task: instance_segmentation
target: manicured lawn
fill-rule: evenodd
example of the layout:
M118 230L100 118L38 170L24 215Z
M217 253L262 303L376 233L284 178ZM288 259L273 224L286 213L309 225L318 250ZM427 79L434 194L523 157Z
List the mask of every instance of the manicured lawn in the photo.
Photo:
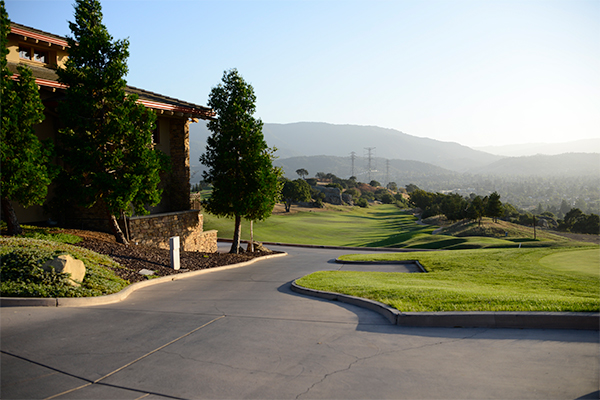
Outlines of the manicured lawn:
M429 272L425 273L397 273L322 271L301 278L298 282L302 286L372 299L389 305L403 311L600 311L600 282L594 274L567 271L555 267L561 264L552 257L571 254L584 259L593 251L598 251L598 247L593 245L594 249L571 248L537 248L458 250L451 251L381 254L343 256L344 260L397 260L418 259ZM543 261L548 256L552 267Z
M593 277L600 278L600 251L597 249L589 249L587 250L580 250L565 252L561 252L549 255L541 259L540 262L544 267L561 271L577 273L588 275Z
M264 221L254 222L254 238L259 241L270 242L323 245L340 246L375 247L394 247L417 234L430 234L436 227L417 225L415 217L400 210L396 207L391 205L381 205L374 207L364 208L356 207L352 208L348 207L326 212L300 212L292 214L278 215L273 215ZM204 230L217 229L219 238L233 238L233 220L226 218L218 218L212 214L204 213ZM242 240L250 240L249 222L244 221L242 225Z

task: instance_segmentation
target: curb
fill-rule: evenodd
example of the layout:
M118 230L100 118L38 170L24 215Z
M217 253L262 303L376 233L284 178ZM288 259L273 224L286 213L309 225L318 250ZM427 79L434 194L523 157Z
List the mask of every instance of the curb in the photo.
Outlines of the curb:
M159 284L193 277L216 271L220 271L242 267L267 259L287 256L287 253L279 253L255 258L245 262L184 273L166 276L132 284L117 293L102 296L90 297L60 298L16 298L4 297L0 298L0 307L79 307L112 304L124 300L132 293L140 289Z
M422 266L418 260L413 260L391 261L362 261L342 260L338 258L334 260L337 263L344 264L367 265L382 265L380 264L389 265L397 265L410 264L414 264L420 269L423 274L429 272Z
M590 312L480 312L476 311L458 312L403 312L379 302L354 296L306 288L299 285L294 281L291 285L291 290L297 293L334 301L338 301L368 309L379 313L394 325L418 327L435 327L458 328L474 327L481 328L540 329L566 329L589 330L600 330L600 313Z
M318 245L296 244L290 243L272 242L260 241L261 244L266 245L273 245L287 247L293 247L308 248L321 249L344 250L370 251L389 252L416 252L439 251L448 251L444 249L417 249L397 248L375 247L354 247L338 246ZM228 243L232 243L233 239L219 238L218 242ZM240 240L240 243L248 243L250 240Z

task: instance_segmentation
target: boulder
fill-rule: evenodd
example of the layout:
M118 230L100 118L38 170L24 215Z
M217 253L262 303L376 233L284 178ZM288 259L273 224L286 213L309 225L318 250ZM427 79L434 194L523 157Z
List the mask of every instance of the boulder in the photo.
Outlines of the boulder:
M73 286L79 287L84 278L86 270L84 263L80 260L74 259L70 254L57 256L53 259L46 262L41 268L49 272L52 268L55 272L70 274L70 278L68 279L68 283Z
M343 205L342 196L341 192L338 188L332 187L326 187L317 185L312 187L322 192L325 196L325 202L336 205Z
M258 242L254 242L253 244L254 252L268 252L270 253L271 251ZM250 243L248 243L247 251L250 252L251 250Z

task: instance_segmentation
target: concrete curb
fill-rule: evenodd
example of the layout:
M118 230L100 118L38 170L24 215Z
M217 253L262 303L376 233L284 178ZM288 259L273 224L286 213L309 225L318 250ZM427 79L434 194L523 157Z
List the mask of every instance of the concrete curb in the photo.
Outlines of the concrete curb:
M387 265L391 265L398 264L396 265L409 264L414 264L424 273L429 272L422 266L418 260L413 260L391 261L359 261L345 260L341 260L338 258L334 260L337 263L344 264L367 265L380 265L382 264Z
M306 288L299 285L294 281L291 285L292 291L301 294L354 305L368 309L379 313L395 325L419 327L468 327L491 328L549 329L600 330L600 313L590 312L405 312L405 313L379 302L358 297Z
M103 296L91 297L67 298L12 298L6 297L0 298L0 307L81 307L111 304L124 300L131 294L137 290L158 284L178 280L189 278L213 272L243 267L254 263L263 260L280 257L287 256L287 253L278 253L260 257L241 263L218 267L211 268L179 274L171 275L135 283L126 287L118 293Z
M260 241L261 244L266 245L273 245L287 247L312 248L317 249L346 250L366 251L389 252L416 252L439 251L448 251L443 249L416 249L396 248L374 247L352 247L338 246L316 245L297 244L276 242L268 242ZM217 242L230 243L234 240L230 239L219 238ZM248 243L248 240L241 240L240 243Z

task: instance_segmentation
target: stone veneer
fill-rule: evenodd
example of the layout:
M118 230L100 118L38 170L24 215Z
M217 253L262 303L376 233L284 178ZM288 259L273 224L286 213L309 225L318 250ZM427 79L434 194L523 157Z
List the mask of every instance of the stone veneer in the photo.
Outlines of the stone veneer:
M184 211L135 217L128 218L129 225L130 243L134 243L166 249L169 249L169 238L173 236L180 236L181 250L188 251L195 251L213 253L217 251L217 230L203 231L203 216L199 210Z

